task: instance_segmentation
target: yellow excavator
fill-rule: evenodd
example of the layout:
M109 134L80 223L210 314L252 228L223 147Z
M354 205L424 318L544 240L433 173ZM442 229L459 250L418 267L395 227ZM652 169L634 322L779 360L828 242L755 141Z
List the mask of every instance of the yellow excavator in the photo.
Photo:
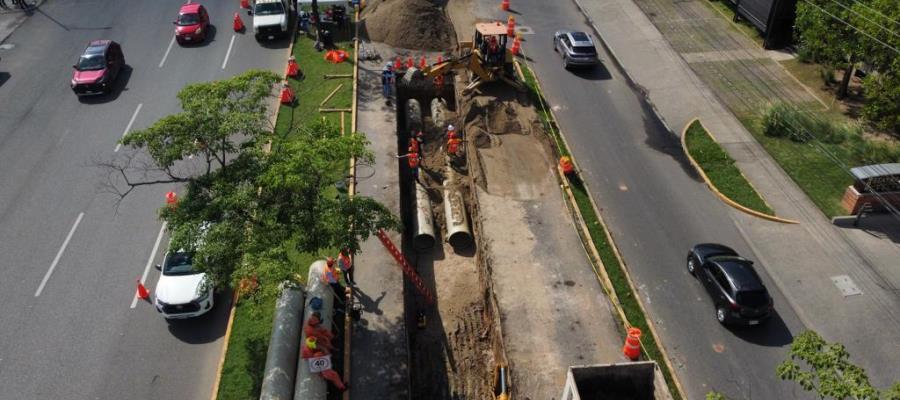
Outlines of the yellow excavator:
M451 70L460 69L468 69L470 82L463 92L471 91L483 83L501 80L519 90L524 90L524 86L517 78L514 70L513 55L507 47L508 42L507 27L500 22L475 23L475 31L473 41L460 42L458 47L459 51L457 56L439 63L428 66L423 72L424 76L430 79L445 74Z

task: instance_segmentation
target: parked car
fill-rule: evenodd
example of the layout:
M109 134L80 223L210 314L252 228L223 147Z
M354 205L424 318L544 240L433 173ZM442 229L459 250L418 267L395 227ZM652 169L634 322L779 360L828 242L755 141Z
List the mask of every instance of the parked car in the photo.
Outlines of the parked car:
M687 254L687 268L690 273L699 279L712 299L715 307L715 314L718 321L723 324L757 325L769 318L773 309L773 300L754 268L754 263L740 256L732 248L719 244L706 243L695 245Z
M112 89L114 83L125 63L124 56L120 45L112 40L94 40L89 43L78 60L73 66L74 70L70 85L76 95L108 94Z
M201 43L206 40L207 35L209 28L209 17L206 9L202 4L190 2L181 6L177 19L173 22L175 26L175 37L177 42L182 45L189 43Z
M193 263L193 254L184 250L172 251L166 253L163 264L155 266L162 272L155 290L155 298L154 303L158 311L167 319L184 319L200 316L211 310L214 305L214 288L206 274L197 270Z
M252 22L254 35L257 40L269 39L269 40L285 36L289 34L288 25L290 9L285 0L255 0L252 10L253 18Z
M592 40L585 32L562 30L554 33L553 42L554 50L561 55L563 62L564 68L579 67L590 67L595 66L599 62L596 49Z

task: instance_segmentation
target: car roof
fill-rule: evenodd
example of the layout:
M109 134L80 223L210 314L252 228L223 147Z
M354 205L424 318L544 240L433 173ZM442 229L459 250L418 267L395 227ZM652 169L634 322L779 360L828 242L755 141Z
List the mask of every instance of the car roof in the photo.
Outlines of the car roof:
M578 31L571 31L566 33L572 42L573 46L592 46L593 44L592 40L586 33Z
M183 14L194 13L198 13L201 6L199 3L195 3L191 2L192 3L187 3L181 6L180 10L179 12Z
M753 266L753 262L739 257L723 256L725 257L715 257L712 261L721 267L732 284L738 291L745 291L766 290Z
M84 52L86 54L102 54L105 50L112 42L113 40L103 39L101 40L94 40L90 42Z

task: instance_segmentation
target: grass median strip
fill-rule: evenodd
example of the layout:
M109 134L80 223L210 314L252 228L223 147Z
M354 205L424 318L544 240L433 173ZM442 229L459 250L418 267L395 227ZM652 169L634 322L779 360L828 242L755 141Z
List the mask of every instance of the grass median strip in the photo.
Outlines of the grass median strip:
M645 354L651 360L664 360L664 357L648 324L642 308L631 287L624 269L617 256L601 218L596 213L585 185L577 176L569 180L575 202L586 224L591 240L599 253L600 261L610 280L626 319L625 323L638 328L645 334L640 338ZM525 64L519 64L533 100L538 104L538 109L545 131L552 137L560 155L567 156L571 154L564 141L546 102L542 95L533 72ZM666 362L660 361L659 365L673 398L677 400L681 399L679 389Z
M711 183L722 195L747 208L769 215L774 215L774 212L762 198L737 167L734 160L727 153L712 137L706 130L699 121L694 120L685 133L686 146L690 155L697 163L706 175Z

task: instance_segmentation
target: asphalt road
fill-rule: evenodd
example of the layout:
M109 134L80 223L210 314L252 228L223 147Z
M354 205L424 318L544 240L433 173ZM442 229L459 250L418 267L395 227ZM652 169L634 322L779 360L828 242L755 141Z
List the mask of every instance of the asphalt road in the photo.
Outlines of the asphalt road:
M524 35L523 47L559 120L561 127L634 279L644 303L659 332L690 399L701 399L709 390L718 390L733 399L789 399L803 396L794 384L781 381L775 376L775 368L786 356L793 333L802 331L802 324L762 267L760 271L774 298L777 314L769 323L757 329L731 329L719 326L711 302L699 283L686 272L685 257L689 247L698 242L718 242L730 245L748 258L757 259L735 226L729 213L733 211L714 197L701 182L683 155L678 138L659 123L598 43L603 66L590 71L570 72L563 68L561 58L552 49L552 33L560 29L582 30L595 36L572 1L515 0L513 7L517 22L534 33ZM496 11L496 1L480 1L483 11L505 21L506 14Z
M216 29L208 44L186 48L172 44L173 20L182 1L49 0L4 42L13 48L0 51L0 277L0 399L74 398L79 399L209 399L217 366L227 314L228 295L218 295L216 309L200 319L168 324L149 303L140 302L132 309L136 280L153 264L159 263L167 241L164 235L157 251L152 251L162 229L155 212L164 202L164 193L178 188L168 184L135 190L117 206L116 197L101 190L106 178L95 162L125 152L115 144L128 127L141 128L179 109L175 93L187 83L225 78L252 68L265 68L282 73L288 41L261 46L249 34L235 35L231 28L238 1L205 1ZM115 92L110 97L79 100L70 91L71 66L90 39L109 38L121 42L129 69L120 75ZM150 267L146 285L153 291L159 272ZM243 14L245 25L251 21Z

